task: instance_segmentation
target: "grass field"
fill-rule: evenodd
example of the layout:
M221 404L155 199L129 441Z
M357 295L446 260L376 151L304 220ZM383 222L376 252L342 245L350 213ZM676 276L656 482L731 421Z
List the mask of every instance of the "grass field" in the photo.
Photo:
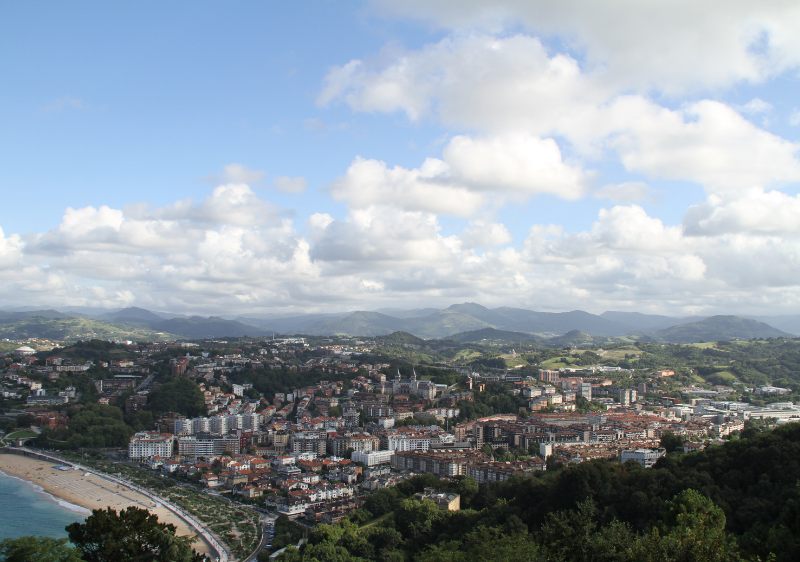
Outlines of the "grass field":
M601 356L603 360L609 359L617 361L624 359L626 354L633 355L640 355L642 351L632 345L627 347L613 349L605 351Z
M3 437L3 441L9 441L14 439L25 438L30 438L37 437L36 433L26 429L21 429L12 432Z
M715 383L731 384L739 378L732 373L728 371L720 371L707 376L706 378L710 381L712 378Z
M560 358L555 358L549 359L545 361L540 366L545 369L554 369L564 367L569 367L576 363L577 363L577 358L568 358L566 363L561 361Z
M521 355L513 356L510 354L505 354L500 356L505 360L507 365L512 368L521 365L527 365L528 363L523 359Z
M703 342L701 343L697 343L685 344L687 345L697 347L703 349L712 348L716 348L718 343L714 342Z

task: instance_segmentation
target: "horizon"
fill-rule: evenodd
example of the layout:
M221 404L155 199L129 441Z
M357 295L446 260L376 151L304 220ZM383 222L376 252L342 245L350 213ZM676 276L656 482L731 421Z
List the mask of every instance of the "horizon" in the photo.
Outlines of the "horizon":
M23 3L0 5L6 68L0 184L5 186L0 218L0 306L139 308L183 314L301 314L445 307L461 301L542 311L636 312L674 317L726 315L771 316L800 314L798 218L800 214L800 107L795 95L800 66L800 10L794 2L648 4L631 1L604 6L588 1L568 11L552 3L503 0L496 2L365 0L337 3L320 0L290 5L190 3L37 7Z

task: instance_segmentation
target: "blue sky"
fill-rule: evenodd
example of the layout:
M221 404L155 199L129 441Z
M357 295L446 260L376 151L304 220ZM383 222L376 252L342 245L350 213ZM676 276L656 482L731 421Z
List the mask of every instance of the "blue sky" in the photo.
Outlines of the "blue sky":
M0 10L0 179L4 197L0 212L0 306L133 306L192 313L293 312L449 305L466 301L549 310L628 310L672 314L721 313L800 313L799 181L800 113L800 11L795 2L622 2L568 9L559 2L389 1L366 2L5 3Z

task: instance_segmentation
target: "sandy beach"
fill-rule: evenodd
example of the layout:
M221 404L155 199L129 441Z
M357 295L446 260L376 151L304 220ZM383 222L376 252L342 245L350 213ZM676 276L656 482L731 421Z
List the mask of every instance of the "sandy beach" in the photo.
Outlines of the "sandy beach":
M69 503L91 510L112 507L118 511L130 506L145 508L158 517L159 521L175 525L179 536L197 536L195 532L177 516L164 507L155 507L150 499L124 486L114 483L92 474L86 474L80 470L63 471L56 469L54 464L45 461L13 454L0 454L0 469L7 474L27 480L39 486L46 492ZM211 548L199 537L192 545L195 550L202 553L212 553Z

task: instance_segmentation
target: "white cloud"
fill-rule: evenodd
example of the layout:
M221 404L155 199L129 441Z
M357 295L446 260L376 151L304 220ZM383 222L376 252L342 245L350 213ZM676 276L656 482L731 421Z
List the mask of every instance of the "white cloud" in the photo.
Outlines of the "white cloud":
M466 300L543 309L630 308L664 312L701 311L740 305L755 293L763 307L800 301L795 265L800 259L796 224L798 199L781 193L752 190L746 201L710 196L707 202L689 210L682 226L669 225L635 205L620 205L599 211L596 222L587 231L567 232L558 225L534 225L520 249L508 245L513 241L505 224L476 218L459 235L443 236L437 216L431 212L403 210L385 204L351 209L342 221L320 212L306 218L307 237L299 236L289 219L239 220L240 224L210 223L203 215L204 200L176 216L175 205L156 208L143 205L117 210L106 207L67 210L61 225L45 233L23 237L0 235L0 272L5 298L21 302L123 306L133 304L150 308L207 313L281 307L328 308L332 303L357 308L412 302L438 305ZM232 196L222 190L208 199Z
M755 234L777 236L789 239L796 239L800 234L800 196L793 197L779 191L766 192L762 189L752 189L735 197L725 198L715 195L710 195L705 202L689 207L683 220L683 226L686 233L695 236L716 236L728 234L751 235Z
M462 33L477 30L496 32L522 25L526 30L547 37L557 37L579 52L585 53L587 67L602 73L607 81L621 88L657 89L674 93L696 88L711 88L728 86L740 81L759 82L800 65L800 5L791 0L752 2L748 0L712 0L698 3L691 0L667 2L644 2L629 0L609 4L590 1L565 3L554 1L500 0L488 3L481 0L376 0L373 4L383 13L426 19L444 27Z
M800 162L797 157L800 144L788 141L756 127L731 108L719 102L706 100L690 104L676 111L661 108L639 97L622 97L610 107L605 118L614 122L621 132L609 137L609 143L619 154L623 163L628 170L644 173L652 177L695 181L711 192L721 192L787 183L800 180Z
M630 181L617 184L610 184L606 185L594 192L594 197L598 199L607 199L615 203L632 203L654 198L653 190L644 182L636 181Z
M513 238L505 225L481 220L471 221L468 226L459 236L462 246L467 249L476 248L490 248L505 245L513 242Z
M331 70L324 80L323 88L317 100L323 107L340 98L357 112L388 112L403 111L412 120L434 115L446 124L477 126L487 131L524 129L530 133L543 135L553 130L562 121L580 118L573 113L575 106L592 105L604 102L613 92L582 75L578 63L568 55L558 54L550 57L539 39L522 35L500 38L490 35L481 34L447 38L416 51L393 53L395 58L380 57L374 66L357 60Z
M737 109L742 112L748 114L761 114L770 112L773 108L772 104L764 101L756 97L746 104L741 106L737 106Z
M333 182L329 190L336 200L345 201L352 207L361 208L379 204L390 205L413 211L423 211L458 216L472 216L491 202L495 206L503 204L506 199L520 199L543 193L550 193L571 201L582 196L588 188L588 178L584 172L563 162L559 146L551 139L542 139L519 132L500 136L471 137L463 135L453 137L443 151L443 159L427 158L419 168L411 170L397 166L390 170L384 162L356 158L344 175Z
M307 188L307 180L302 176L293 178L285 176L278 176L272 179L277 188L281 191L285 193L297 194L305 192Z
M252 170L241 164L237 163L232 163L224 166L222 174L211 175L201 178L202 181L213 184L224 184L228 183L243 184L257 184L262 182L266 176L266 172L262 170Z
M581 159L602 159L615 151L626 168L655 178L676 179L698 182L709 192L773 185L800 180L799 144L781 138L755 126L733 108L708 98L672 110L658 105L639 93L622 94L604 84L597 71L583 72L575 60L564 54L549 55L538 39L521 35L498 37L483 34L449 37L415 51L403 52L373 68L358 60L330 72L318 102L323 104L339 98L356 111L404 112L412 119L432 116L449 126L464 126L488 132L486 137L462 137L488 155L493 143L503 143L501 154L513 159L510 139L517 135L541 146L550 142L561 166L561 153L554 141L540 138L551 136L563 139ZM561 172L558 178L572 187L542 191L557 192L564 198L578 198L585 189L578 171L570 182ZM509 175L522 170L526 161L515 158L511 165L497 165L490 171L510 187ZM451 168L458 160L453 156L459 143L453 138L442 156ZM765 112L770 106L757 97L740 110ZM466 159L470 167L480 168L483 159ZM463 141L462 153L469 153L467 142ZM530 184L530 173L526 173L523 181ZM478 170L470 175L477 179L482 173Z
M89 106L84 103L82 99L66 98L57 100L52 104L41 109L45 113L59 112L67 109L89 109Z
M800 110L796 109L794 109L790 115L789 118L789 124L793 126L795 126L800 125Z

